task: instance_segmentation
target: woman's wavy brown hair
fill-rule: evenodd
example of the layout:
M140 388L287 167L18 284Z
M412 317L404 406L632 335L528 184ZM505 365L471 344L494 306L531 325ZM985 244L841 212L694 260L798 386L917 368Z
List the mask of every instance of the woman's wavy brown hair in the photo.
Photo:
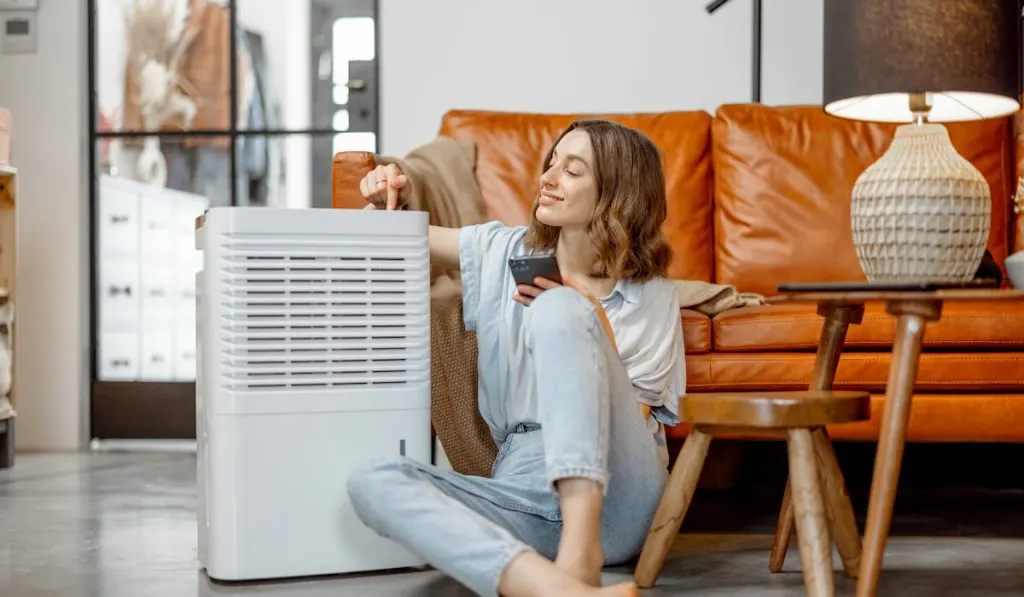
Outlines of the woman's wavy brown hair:
M665 179L659 150L647 136L634 129L611 121L586 119L575 121L555 139L545 157L544 170L549 168L554 148L565 135L575 129L588 133L593 149L595 174L598 194L594 215L586 228L598 256L591 276L618 279L630 278L639 282L664 275L671 259L671 251L660 230L667 214ZM530 249L553 251L557 243L560 228L546 225L537 220L536 213L539 203L536 197L525 242Z

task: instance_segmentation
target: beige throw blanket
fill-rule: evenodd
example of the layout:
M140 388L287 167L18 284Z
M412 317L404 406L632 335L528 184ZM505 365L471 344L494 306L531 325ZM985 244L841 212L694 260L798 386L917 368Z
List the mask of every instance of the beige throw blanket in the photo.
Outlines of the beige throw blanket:
M713 317L724 311L734 308L764 304L765 300L763 296L752 293L739 293L733 285L715 284L701 281L677 280L675 282L681 308L687 308L696 310L708 316Z
M474 334L465 330L462 315L461 287L458 270L431 270L431 367L432 395L431 418L434 430L454 470L468 475L489 476L497 451L488 427L480 415L477 400L478 375L477 366L477 346ZM414 150L402 159L377 155L378 164L397 164L412 186L407 209L428 212L430 225L454 228L484 222L484 200L475 176L476 150L474 143L439 137L433 141Z
M477 400L478 375L477 366L477 347L475 334L465 331L462 315L461 287L458 271L431 272L432 425L454 470L467 475L489 476L497 450L488 428L480 415ZM472 143L441 137L418 148L402 159L384 156L377 156L378 163L398 165L412 185L408 208L428 212L431 225L458 227L483 222L485 218L484 200L475 176L476 146ZM711 317L730 308L763 303L763 298L756 295L739 293L731 286L695 281L677 281L681 307L695 309Z

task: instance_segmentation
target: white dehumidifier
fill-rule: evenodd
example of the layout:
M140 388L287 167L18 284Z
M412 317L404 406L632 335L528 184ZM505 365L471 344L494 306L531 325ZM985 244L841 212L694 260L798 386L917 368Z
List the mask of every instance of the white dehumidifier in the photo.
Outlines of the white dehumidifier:
M199 562L210 578L225 581L287 578L421 566L425 563L394 542L378 536L358 519L347 498L346 483L351 471L375 459L402 455L424 462L431 461L428 220L425 212L247 207L211 208L197 223L197 248L203 252L203 268L197 275L197 405Z

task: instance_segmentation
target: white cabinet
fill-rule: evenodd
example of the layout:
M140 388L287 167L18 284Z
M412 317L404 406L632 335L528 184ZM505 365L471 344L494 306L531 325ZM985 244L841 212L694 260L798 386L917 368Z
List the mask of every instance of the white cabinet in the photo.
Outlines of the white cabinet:
M97 378L106 381L194 381L196 364L195 327L195 272L201 268L201 253L194 249L195 220L210 204L204 197L169 189L156 188L130 180L101 176L97 214L97 280L96 289L98 341Z

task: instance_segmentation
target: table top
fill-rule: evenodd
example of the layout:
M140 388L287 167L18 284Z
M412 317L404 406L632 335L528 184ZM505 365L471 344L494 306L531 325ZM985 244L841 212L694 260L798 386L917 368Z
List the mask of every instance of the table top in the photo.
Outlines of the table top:
M992 288L957 288L915 291L907 290L873 290L865 288L860 290L840 291L792 291L782 292L765 300L769 303L798 302L858 302L879 300L886 301L924 301L935 300L939 301L958 300L1001 300L1024 299L1024 291L1010 289Z

